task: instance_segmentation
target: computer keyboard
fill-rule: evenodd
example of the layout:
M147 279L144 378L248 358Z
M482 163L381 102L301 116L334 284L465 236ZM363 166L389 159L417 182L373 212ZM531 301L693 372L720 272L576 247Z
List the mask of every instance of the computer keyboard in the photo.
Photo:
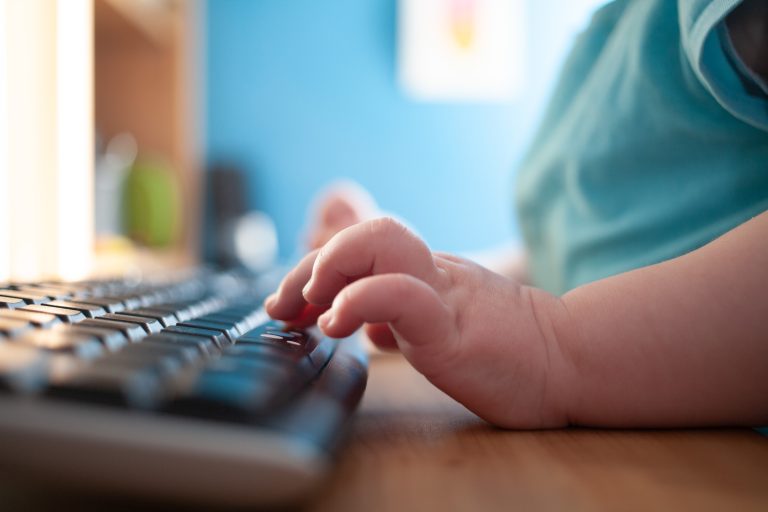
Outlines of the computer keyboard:
M216 504L261 505L291 502L307 494L322 481L349 418L363 393L367 374L365 353L357 339L332 340L315 329L293 329L266 317L252 277L242 273L200 270L154 279L125 279L59 282L0 284L0 467L30 478L88 490Z

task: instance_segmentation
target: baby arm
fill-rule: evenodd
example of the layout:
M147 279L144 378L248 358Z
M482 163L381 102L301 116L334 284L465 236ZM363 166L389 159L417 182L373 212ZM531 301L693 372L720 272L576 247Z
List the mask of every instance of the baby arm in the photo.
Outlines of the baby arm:
M764 213L710 244L683 257L583 286L560 298L503 277L464 259L430 252L424 243L397 223L387 219L371 220L343 230L319 251L311 252L286 278L277 293L267 301L267 311L279 319L313 322L318 312L328 309L317 323L330 336L346 336L365 323L371 324L368 331L377 344L398 347L411 364L434 384L491 423L510 428L542 428L575 424L609 426L678 426L768 423L768 356L766 300L768 282L768 214Z
M609 426L653 426L768 425L768 212L764 212L700 249L679 258L599 281L574 290L563 297L562 302L569 312L569 321L558 331L560 344L578 376L569 399L569 421L579 424Z

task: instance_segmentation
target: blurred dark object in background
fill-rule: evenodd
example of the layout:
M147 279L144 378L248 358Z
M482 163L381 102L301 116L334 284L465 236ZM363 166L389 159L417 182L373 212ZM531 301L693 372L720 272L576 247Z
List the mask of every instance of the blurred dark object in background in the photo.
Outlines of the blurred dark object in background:
M219 163L212 166L207 174L207 181L205 202L206 208L205 224L206 230L204 253L206 261L223 268L243 267L257 274L261 274L273 268L277 254L277 238L274 223L270 217L263 213L255 210L248 200L249 185L246 172L239 165Z
M205 218L206 230L204 254L207 261L226 268L237 266L239 262L234 250L233 233L233 227L239 218L245 215L249 208L247 196L248 182L245 172L239 166L229 163L217 163L212 166L206 176Z

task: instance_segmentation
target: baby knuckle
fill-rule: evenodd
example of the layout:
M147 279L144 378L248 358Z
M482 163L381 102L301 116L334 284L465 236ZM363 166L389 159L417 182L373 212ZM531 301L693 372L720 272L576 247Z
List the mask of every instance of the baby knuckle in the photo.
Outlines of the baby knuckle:
M394 275L389 283L393 301L401 302L411 297L414 293L413 278L408 275L401 274L399 275Z
M392 236L393 235L399 235L408 231L406 227L392 217L380 217L382 218L372 219L368 225L370 234L375 238Z
M326 265L332 254L332 246L329 244L327 244L318 250L313 266L313 272L321 271Z

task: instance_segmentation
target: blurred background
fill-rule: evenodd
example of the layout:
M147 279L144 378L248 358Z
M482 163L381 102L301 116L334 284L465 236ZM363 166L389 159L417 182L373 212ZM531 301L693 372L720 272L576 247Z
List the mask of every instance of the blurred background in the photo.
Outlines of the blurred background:
M602 0L4 0L0 3L0 280L22 280L50 276L76 278L93 273L124 272L126 268L193 264L202 260L263 270L275 261L288 262L300 253L308 206L318 190L338 180L354 180L370 190L383 209L407 219L435 249L462 253L518 239L512 201L515 169L532 135L569 46Z

